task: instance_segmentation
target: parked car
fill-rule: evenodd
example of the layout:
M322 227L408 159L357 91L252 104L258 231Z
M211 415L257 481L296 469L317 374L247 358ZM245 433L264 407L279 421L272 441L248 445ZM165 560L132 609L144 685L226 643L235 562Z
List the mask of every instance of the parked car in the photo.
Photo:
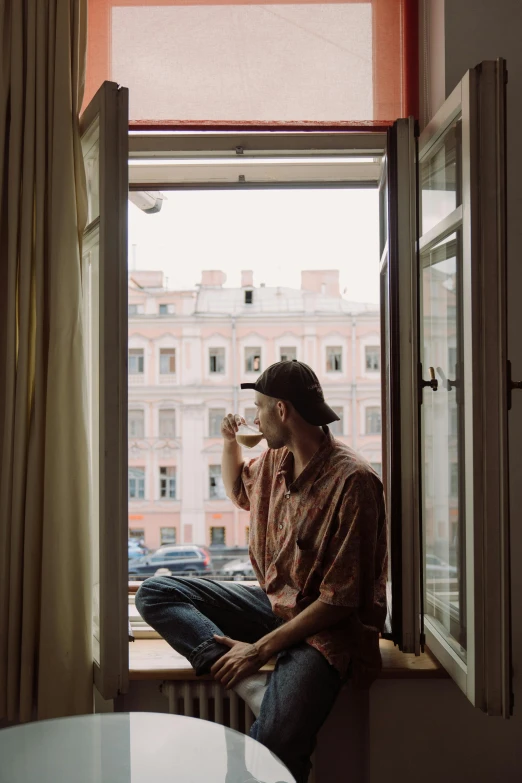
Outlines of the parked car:
M136 559L147 555L149 551L142 541L137 539L128 539L128 560Z
M236 559L227 563L221 570L221 574L235 581L239 581L253 579L257 578L251 564L250 559Z
M458 573L457 567L449 564L437 556L430 554L426 554L425 565L426 578L430 579L441 578L456 578Z
M155 575L158 571L163 574L167 573L183 575L201 575L208 574L212 568L210 555L203 549L197 546L179 546L163 546L155 552L129 562L129 577L150 576Z

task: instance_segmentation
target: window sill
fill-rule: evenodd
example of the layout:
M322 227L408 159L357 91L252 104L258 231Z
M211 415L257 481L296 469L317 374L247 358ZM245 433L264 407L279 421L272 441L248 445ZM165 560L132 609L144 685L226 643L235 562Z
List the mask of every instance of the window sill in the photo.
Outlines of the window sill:
M164 639L137 639L129 644L129 677L130 681L163 680L177 681L212 680L211 676L196 677L195 673L188 660L174 651ZM378 679L444 679L450 676L429 650L417 657L412 654L404 654L396 649L391 641L381 640L380 644L383 667ZM273 671L274 661L269 661L261 671Z
M134 628L135 641L129 643L129 677L131 681L152 680L189 681L196 680L212 680L211 676L197 677L188 660L174 651L170 646L153 631ZM380 645L383 667L378 679L444 679L450 676L428 648L421 656L401 653L391 641L381 640ZM136 592L140 584L139 582L129 582L129 594ZM272 671L275 663L271 661L262 668L263 671Z

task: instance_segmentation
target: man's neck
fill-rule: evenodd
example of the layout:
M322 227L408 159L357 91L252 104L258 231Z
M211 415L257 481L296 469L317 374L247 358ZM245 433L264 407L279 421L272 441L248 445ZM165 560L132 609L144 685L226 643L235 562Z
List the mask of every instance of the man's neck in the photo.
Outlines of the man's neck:
M322 429L318 427L311 431L307 431L302 434L295 434L290 442L287 446L288 450L293 454L294 460L294 468L291 480L295 481L318 450L323 444L327 436Z

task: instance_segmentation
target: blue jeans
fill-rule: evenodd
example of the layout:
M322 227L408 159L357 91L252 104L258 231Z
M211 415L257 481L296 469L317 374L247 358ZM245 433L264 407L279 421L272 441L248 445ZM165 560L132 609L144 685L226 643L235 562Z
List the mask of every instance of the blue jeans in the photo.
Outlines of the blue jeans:
M261 588L234 582L226 583L215 582L210 579L162 576L148 579L142 584L136 596L136 605L142 617L179 653L188 659L198 675L207 674L214 662L229 649L213 640L213 634L224 635L237 640L253 643L280 625L282 621L273 614L269 600ZM342 685L341 676L313 646L301 643L280 653L263 700L259 717L252 726L251 736L266 746L286 764L298 783L306 783L311 767L310 758L315 746L317 733L331 710Z

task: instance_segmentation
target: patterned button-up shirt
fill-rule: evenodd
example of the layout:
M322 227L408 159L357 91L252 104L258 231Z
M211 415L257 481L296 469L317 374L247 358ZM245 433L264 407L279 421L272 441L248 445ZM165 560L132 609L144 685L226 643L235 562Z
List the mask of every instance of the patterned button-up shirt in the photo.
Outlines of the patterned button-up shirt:
M344 677L351 661L354 679L359 682L369 681L380 667L379 638L386 616L387 533L382 485L379 478L369 465L349 447L334 439L328 429L324 427L326 438L300 475L293 481L293 455L286 448L270 449L244 465L234 487L233 500L241 508L250 511L250 558L260 585L266 593L275 615L289 621L317 599L330 605L353 608L353 612L336 625L307 638Z

